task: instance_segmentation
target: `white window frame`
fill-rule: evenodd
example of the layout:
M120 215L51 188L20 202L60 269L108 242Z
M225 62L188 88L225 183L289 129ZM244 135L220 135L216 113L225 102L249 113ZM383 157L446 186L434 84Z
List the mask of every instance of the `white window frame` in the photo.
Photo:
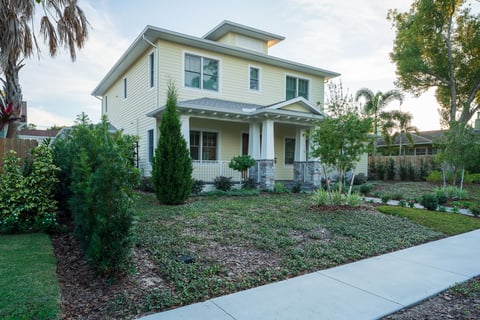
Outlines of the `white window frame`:
M262 73L262 69L260 67L253 65L249 65L248 68L248 75L247 73L248 80L247 87L248 85L248 90L251 92L261 92ZM258 89L251 89L250 85L251 77L250 79L251 75L250 72L252 68L257 69L258 71Z
M218 57L208 55L201 53L189 51L183 51L182 60L182 82L185 89L198 91L200 90L205 92L214 93L221 93L221 83L222 75L221 77L222 71L221 73L222 67L222 60ZM185 59L186 55L190 55L200 57L201 59L200 87L199 88L187 86L185 84ZM203 89L203 59L205 58L218 61L217 68L217 82L218 90Z
M296 146L297 142L295 137L285 136L283 140L284 140L284 145L283 154L284 160L283 158L284 167L290 167L294 165L295 161L295 156ZM294 146L293 153L293 161L290 165L290 163L286 163L287 158L286 155L286 145L287 139L293 140L295 144Z
M296 89L295 98L299 97L298 93L299 87L298 82L299 84L299 79L308 81L308 98L307 96L306 100L310 101L311 95L311 87L312 79L307 77L301 76L297 74L291 74L287 73L285 74L284 83L284 90L285 98L286 98L287 78L288 77L296 78Z
M148 56L148 77L149 81L148 85L150 89L154 88L155 86L155 76L156 72L155 67L155 53L153 50Z
M221 144L221 138L220 131L218 130L207 129L201 128L190 128L189 135L190 135L192 131L195 131L200 132L199 158L200 159L196 160L192 158L193 161L197 161L201 162L206 161L213 162L217 162L221 160L220 158L221 152L220 148ZM203 160L203 133L216 133L217 137L217 140L215 160ZM188 147L190 153L191 140L190 143Z

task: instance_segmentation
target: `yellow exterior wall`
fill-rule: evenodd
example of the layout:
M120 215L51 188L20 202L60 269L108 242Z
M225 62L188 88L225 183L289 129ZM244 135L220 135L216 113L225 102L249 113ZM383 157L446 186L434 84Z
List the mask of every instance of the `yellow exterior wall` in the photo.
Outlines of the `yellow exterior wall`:
M310 113L312 112L301 105L297 103L296 104L292 104L282 108L280 109L285 110L296 111L301 112Z
M275 124L274 128L275 140L274 144L276 161L275 168L275 180L293 180L294 171L293 165L285 165L285 138L291 138L295 139L296 133L295 127L282 124Z
M176 85L179 96L179 101L206 97L255 104L268 105L280 102L285 100L286 80L287 75L296 76L310 80L310 101L315 104L318 100L323 102L324 94L324 77L314 77L310 75L280 68L257 62L195 48L164 41L160 41L156 43L160 49L160 67L159 71L160 81L160 102L164 103L166 99L166 86L172 79ZM219 92L186 87L184 85L184 57L185 53L197 55L219 60ZM249 90L249 66L260 68L260 91Z

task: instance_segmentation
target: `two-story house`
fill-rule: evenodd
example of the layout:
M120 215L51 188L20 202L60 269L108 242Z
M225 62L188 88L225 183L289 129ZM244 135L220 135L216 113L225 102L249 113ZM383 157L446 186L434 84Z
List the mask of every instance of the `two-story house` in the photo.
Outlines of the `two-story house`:
M150 26L146 27L93 91L93 95L102 98L102 111L116 128L123 129L125 133L139 135L139 165L144 175L150 175L152 158L159 138L158 131L166 101L167 87L170 82L174 82L178 95L178 110L182 126L182 132L189 146L194 165L193 177L209 182L217 176L231 176L238 180L240 175L227 167L232 157L244 154L250 154L258 163L249 172L265 188L272 188L276 180L294 180L318 185L320 181L321 165L309 156L308 132L326 116L318 105L324 105L324 82L340 75L337 73L268 55L269 48L283 40L281 36L225 20L201 38Z

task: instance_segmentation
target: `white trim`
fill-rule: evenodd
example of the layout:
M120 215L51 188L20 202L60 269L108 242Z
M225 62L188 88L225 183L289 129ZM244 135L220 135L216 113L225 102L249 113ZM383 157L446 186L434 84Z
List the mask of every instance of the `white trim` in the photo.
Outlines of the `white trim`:
M291 73L285 72L284 87L284 94L286 99L286 83L287 77L291 77L296 78L296 98L298 98L298 81L299 79L308 81L308 96L306 100L310 101L311 93L311 89L312 79L308 77L302 76L298 74Z
M209 129L194 127L190 127L189 134L189 136L192 131L196 131L200 132L200 146L199 155L200 159L203 153L203 134L204 132L209 133L216 133L217 135L216 157L216 160L203 160L201 159L196 160L192 159L192 160L197 161L222 161L222 159L219 159L221 154L221 131L217 129L213 130L214 129ZM189 153L190 151L190 142L189 140L188 147ZM190 136L189 139L190 141Z
M250 93L261 93L262 89L262 68L256 65L249 64L248 67L248 72L247 77L248 81L247 84L247 88ZM258 89L251 89L250 86L250 72L252 68L257 69L258 71Z
M198 92L200 91L203 92L215 94L221 93L222 85L221 87L222 73L222 59L217 56L213 56L202 53L197 52L188 50L182 50L182 88ZM200 88L190 87L185 85L185 59L186 55L196 56L201 58L201 65L200 84ZM203 59L205 58L218 61L217 80L218 90L211 90L203 88Z

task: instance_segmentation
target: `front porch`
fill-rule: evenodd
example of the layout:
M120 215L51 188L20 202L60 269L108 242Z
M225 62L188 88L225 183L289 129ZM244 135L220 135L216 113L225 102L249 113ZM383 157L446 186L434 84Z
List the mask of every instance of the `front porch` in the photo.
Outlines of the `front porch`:
M320 164L309 156L309 149L308 132L315 127L324 116L307 101L301 97L270 106L263 106L205 98L182 102L178 104L182 133L189 147L193 162L193 177L211 184L215 178L219 176L232 177L232 181L241 181L240 173L230 169L228 165L233 157L240 155L250 155L257 163L249 170L249 177L254 179L258 182L261 189L273 190L276 180L296 181L302 183L309 183L315 186L320 186ZM149 114L161 121L161 109Z

